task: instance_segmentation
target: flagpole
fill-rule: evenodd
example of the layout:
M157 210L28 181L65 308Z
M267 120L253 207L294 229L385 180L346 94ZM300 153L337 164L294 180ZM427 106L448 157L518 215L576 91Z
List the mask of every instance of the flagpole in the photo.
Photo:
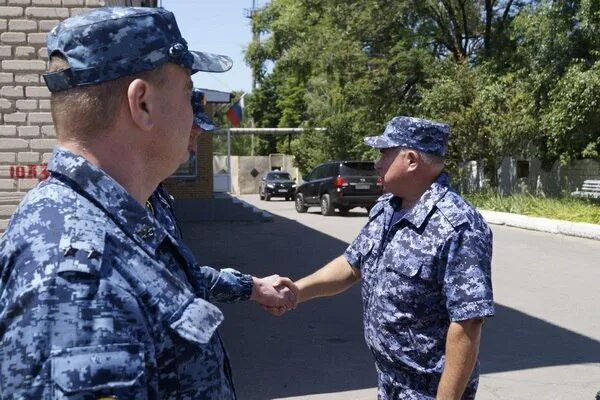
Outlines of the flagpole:
M227 160L228 182L228 191L231 195L232 191L231 172L231 128L227 128Z

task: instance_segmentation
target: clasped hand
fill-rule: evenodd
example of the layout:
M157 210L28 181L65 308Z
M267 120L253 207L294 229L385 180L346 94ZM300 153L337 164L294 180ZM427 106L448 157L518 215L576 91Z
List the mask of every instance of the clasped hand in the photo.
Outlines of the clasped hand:
M251 299L257 302L267 311L274 315L278 316L282 315L286 312L295 309L298 303L298 289L294 283L288 278L277 275L273 275L263 278L253 278L253 287Z

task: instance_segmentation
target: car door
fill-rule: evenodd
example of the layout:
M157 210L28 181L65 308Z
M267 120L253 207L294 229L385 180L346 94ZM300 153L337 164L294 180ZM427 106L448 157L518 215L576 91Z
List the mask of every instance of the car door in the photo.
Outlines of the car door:
M313 170L310 175L310 179L307 183L305 202L308 203L314 204L319 202L319 189L323 178L325 174L326 165L320 165Z

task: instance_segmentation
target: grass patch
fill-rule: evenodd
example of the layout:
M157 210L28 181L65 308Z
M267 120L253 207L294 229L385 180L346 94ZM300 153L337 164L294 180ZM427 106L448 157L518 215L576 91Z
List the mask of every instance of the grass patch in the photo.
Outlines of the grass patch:
M504 212L576 222L585 222L589 223L600 224L600 203L585 199L579 199L568 196L553 198L536 197L529 194L518 194L507 196L503 196L494 192L477 192L463 195L466 199L478 208L485 210Z

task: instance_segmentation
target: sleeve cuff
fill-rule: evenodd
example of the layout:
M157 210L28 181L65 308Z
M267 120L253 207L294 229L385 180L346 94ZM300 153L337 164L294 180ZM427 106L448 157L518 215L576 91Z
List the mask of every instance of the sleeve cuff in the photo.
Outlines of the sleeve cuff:
M350 265L355 268L360 268L360 261L358 257L358 253L357 253L350 251L350 247L345 251L344 256Z
M252 275L248 274L243 274L239 273L240 275L240 280L242 288L241 289L241 293L240 300L248 300L251 296L253 288L253 280Z
M253 287L253 280L251 275L243 274L235 269L225 268L220 271L217 282L211 290L211 295L216 301L225 302L231 302L244 301L249 299L251 295Z
M490 300L481 300L476 302L464 303L457 307L452 308L449 312L449 317L452 322L462 321L474 318L478 318L489 317L494 316L495 312L494 302Z

